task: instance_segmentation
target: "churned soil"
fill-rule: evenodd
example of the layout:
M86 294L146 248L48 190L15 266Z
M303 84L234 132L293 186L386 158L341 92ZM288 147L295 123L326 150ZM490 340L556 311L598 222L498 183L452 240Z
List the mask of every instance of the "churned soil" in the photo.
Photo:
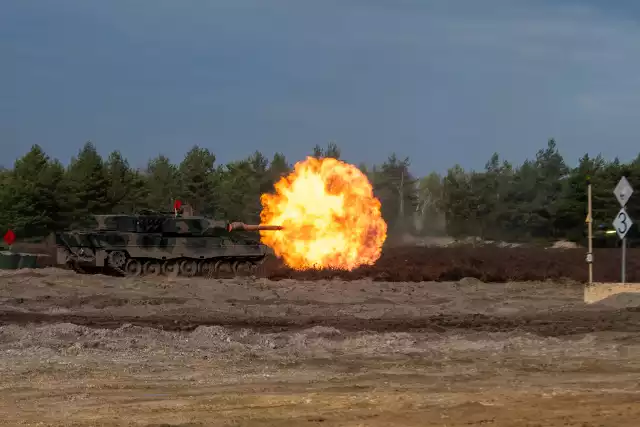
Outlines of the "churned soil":
M295 271L287 267L278 259L271 259L266 262L263 270L266 277L272 280L287 278L302 280L312 280L338 278L344 280L354 280L369 278L377 281L398 282L442 281L459 280L465 277L473 277L484 281L493 282L560 280L568 279L585 283L588 279L585 249L508 248L484 246L476 247L413 247L405 246L386 249L379 260L373 266L364 266L352 271ZM620 249L610 249L598 249L594 251L594 280L603 282L620 281L621 253ZM626 281L640 281L640 247L627 250Z
M491 283L472 278L435 282L396 282L367 279L310 281L287 278L276 281L260 278L213 279L197 278L123 278L98 275L80 275L68 270L48 268L32 270L0 271L0 425L15 426L370 426L573 426L637 426L640 413L640 300L632 298L585 305L582 286L575 281L546 281Z

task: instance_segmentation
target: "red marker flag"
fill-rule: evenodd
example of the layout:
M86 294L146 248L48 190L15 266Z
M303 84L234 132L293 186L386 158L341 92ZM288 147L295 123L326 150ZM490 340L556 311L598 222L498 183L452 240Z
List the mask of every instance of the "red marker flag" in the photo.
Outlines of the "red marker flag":
M10 246L13 244L16 238L15 234L12 230L8 230L5 234L3 238L6 244Z
M176 210L180 209L181 205L182 207L182 202L180 200L176 200L174 204L174 209Z

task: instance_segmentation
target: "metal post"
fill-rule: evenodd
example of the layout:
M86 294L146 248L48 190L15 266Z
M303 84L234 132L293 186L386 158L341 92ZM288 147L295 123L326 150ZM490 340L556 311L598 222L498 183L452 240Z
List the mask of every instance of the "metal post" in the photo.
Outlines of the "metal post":
M590 178L588 178L588 211L587 215L588 225L588 275L589 277L588 282L590 286L593 282L593 260L592 231L592 225L593 221L592 214L592 188Z
M626 284L626 245L626 237L622 239L622 259L621 264L622 262L621 269L621 280L622 284Z

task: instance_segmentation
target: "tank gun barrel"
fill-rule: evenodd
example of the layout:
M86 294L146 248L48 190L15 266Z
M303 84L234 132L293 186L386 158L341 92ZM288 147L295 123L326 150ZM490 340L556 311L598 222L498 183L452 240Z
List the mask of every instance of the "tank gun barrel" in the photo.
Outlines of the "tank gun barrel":
M240 222L233 222L228 225L228 231L273 231L282 230L283 228L282 226L270 225L261 225L247 224Z

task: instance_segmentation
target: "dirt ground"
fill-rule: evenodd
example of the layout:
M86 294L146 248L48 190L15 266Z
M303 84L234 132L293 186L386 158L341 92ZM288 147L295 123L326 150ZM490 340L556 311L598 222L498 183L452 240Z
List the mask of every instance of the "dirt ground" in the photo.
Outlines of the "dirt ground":
M309 281L253 279L129 279L101 276L81 276L69 271L48 268L0 272L0 425L15 426L411 426L637 426L640 415L640 301L627 297L624 302L637 308L620 308L618 298L588 306L582 302L582 286L571 282L484 283L472 278L455 282Z

